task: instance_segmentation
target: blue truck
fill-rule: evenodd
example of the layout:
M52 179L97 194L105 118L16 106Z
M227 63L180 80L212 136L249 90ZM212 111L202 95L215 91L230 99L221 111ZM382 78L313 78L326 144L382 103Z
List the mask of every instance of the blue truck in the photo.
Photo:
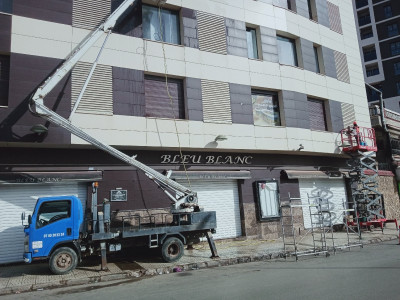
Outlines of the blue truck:
M131 157L93 137L76 126L70 121L77 108L96 67L105 45L115 25L119 19L137 4L140 0L124 0L105 20L101 25L83 39L54 73L50 74L37 89L30 100L29 107L31 113L65 129L90 144L104 151L141 171L160 188L164 191L171 202L170 213L142 216L133 212L129 212L118 220L112 218L111 207L108 201L103 202L101 211L98 211L97 198L97 183L92 183L92 203L90 209L83 210L80 200L73 196L66 196L39 198L32 215L28 216L28 223L25 227L25 243L24 260L28 263L37 260L48 260L51 271L56 274L64 274L72 271L84 257L91 255L100 255L102 269L106 268L108 253L115 252L127 247L145 245L151 248L160 248L160 253L164 260L170 262L178 260L183 254L183 245L198 241L201 236L207 237L213 257L218 257L212 235L216 227L216 219L215 212L206 212L202 210L198 203L197 193L178 183L169 178L170 172L165 175L136 160L136 156ZM72 69L91 47L103 36L104 40L79 96L76 100L68 120L48 108L45 104L46 97L54 88ZM159 6L163 5L168 0L147 0ZM24 224L25 214L22 218Z
M199 237L207 237L212 253L212 257L218 257L212 235L216 227L216 221L215 212L194 211L189 212L153 214L145 218L132 212L113 221L111 217L110 203L106 201L101 204L102 211L97 212L97 202L92 203L89 213L85 214L80 199L74 196L60 196L39 198L32 215L27 216L27 224L24 229L25 235L24 248L24 262L29 263L40 260L48 260L50 270L55 274L61 275L72 271L85 257L96 255L101 256L101 269L107 269L107 254L138 246L146 246L150 248L159 248L161 257L167 262L173 262L179 260L184 252L184 244L189 245L199 241ZM96 197L91 198L95 201Z

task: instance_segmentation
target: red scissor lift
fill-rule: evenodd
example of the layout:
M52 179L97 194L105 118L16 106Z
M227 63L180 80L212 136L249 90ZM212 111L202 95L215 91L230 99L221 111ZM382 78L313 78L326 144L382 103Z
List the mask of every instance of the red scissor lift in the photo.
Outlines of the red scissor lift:
M398 229L397 219L389 220L384 217L383 213L382 198L382 194L378 192L378 173L376 161L374 157L377 150L375 132L373 128L359 127L355 121L352 125L341 131L341 139L343 150L352 157L351 165L353 169L348 173L351 180L353 202L355 207L355 217L359 222L351 221L347 221L347 226L358 226L370 229L379 227L383 231L385 223L395 223Z

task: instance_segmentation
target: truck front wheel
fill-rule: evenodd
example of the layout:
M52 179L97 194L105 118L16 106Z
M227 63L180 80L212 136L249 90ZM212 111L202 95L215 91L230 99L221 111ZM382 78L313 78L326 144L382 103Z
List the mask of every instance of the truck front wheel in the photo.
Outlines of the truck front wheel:
M76 252L72 249L68 247L61 247L54 251L51 256L49 262L49 267L52 273L56 274L57 275L63 275L68 273L73 270L77 266L78 258Z
M183 256L184 252L184 248L183 244L181 240L175 237L168 237L163 244L161 249L161 253L162 257L165 262L173 262L178 260Z

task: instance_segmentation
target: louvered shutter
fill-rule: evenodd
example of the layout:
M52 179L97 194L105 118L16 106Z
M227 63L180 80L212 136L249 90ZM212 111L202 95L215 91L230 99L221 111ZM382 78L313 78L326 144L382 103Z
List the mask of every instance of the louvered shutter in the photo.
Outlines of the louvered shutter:
M111 0L73 0L72 26L91 30L99 26L107 17L111 12Z
M352 126L354 121L355 121L355 116L354 105L346 103L341 103L342 114L343 118L343 123L345 128L349 126Z
M76 112L81 113L112 115L113 113L112 78L112 66L98 65L97 66L77 109ZM90 72L92 64L80 62L77 63L72 72L72 84L71 95L72 99L71 104L71 108L73 108L75 103Z
M313 130L317 130L326 131L326 121L325 116L324 101L313 99L308 99L308 107L310 119L310 129Z
M145 94L146 116L151 117L185 119L184 101L183 92L183 84L181 80L173 79L168 78L168 89L170 94L172 98L172 105L171 100L168 95L165 82L165 78L152 76L145 76Z
M8 104L9 80L10 64L10 57L7 55L0 55L0 106L7 106Z
M328 1L327 0L328 12L329 21L330 25L330 29L339 33L342 34L342 27L341 23L340 10L338 6Z
M201 80L202 91L203 111L203 118L204 122L228 123L232 123L231 109L230 100L230 93L229 84L225 82L212 81L208 80Z
M337 73L337 79L344 82L349 83L350 83L350 78L348 68L347 59L346 54L336 51L334 51L334 56Z
M223 17L210 14L199 11L197 12L198 32L199 49L203 51L207 51L222 54L227 54L227 42L225 20Z

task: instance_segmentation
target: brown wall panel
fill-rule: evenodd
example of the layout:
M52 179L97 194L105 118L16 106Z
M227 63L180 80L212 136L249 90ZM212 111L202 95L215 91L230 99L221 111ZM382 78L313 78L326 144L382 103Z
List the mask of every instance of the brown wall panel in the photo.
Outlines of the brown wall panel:
M13 7L13 14L36 19L70 25L72 25L72 4L73 0L14 0Z
M0 52L7 53L9 53L11 48L11 17L10 15L0 14Z
M36 142L53 143L70 144L70 134L65 130L61 130L53 125L45 122L43 119L34 116L29 112L28 107L29 100L32 94L35 90L55 69L62 61L56 59L12 53L10 57L9 103L7 108L0 108L0 141L17 142ZM65 117L69 116L71 104L71 88L69 76L59 83L56 87L45 99L45 104L56 112ZM47 134L39 136L31 132L30 129L34 124L43 124L50 128Z

